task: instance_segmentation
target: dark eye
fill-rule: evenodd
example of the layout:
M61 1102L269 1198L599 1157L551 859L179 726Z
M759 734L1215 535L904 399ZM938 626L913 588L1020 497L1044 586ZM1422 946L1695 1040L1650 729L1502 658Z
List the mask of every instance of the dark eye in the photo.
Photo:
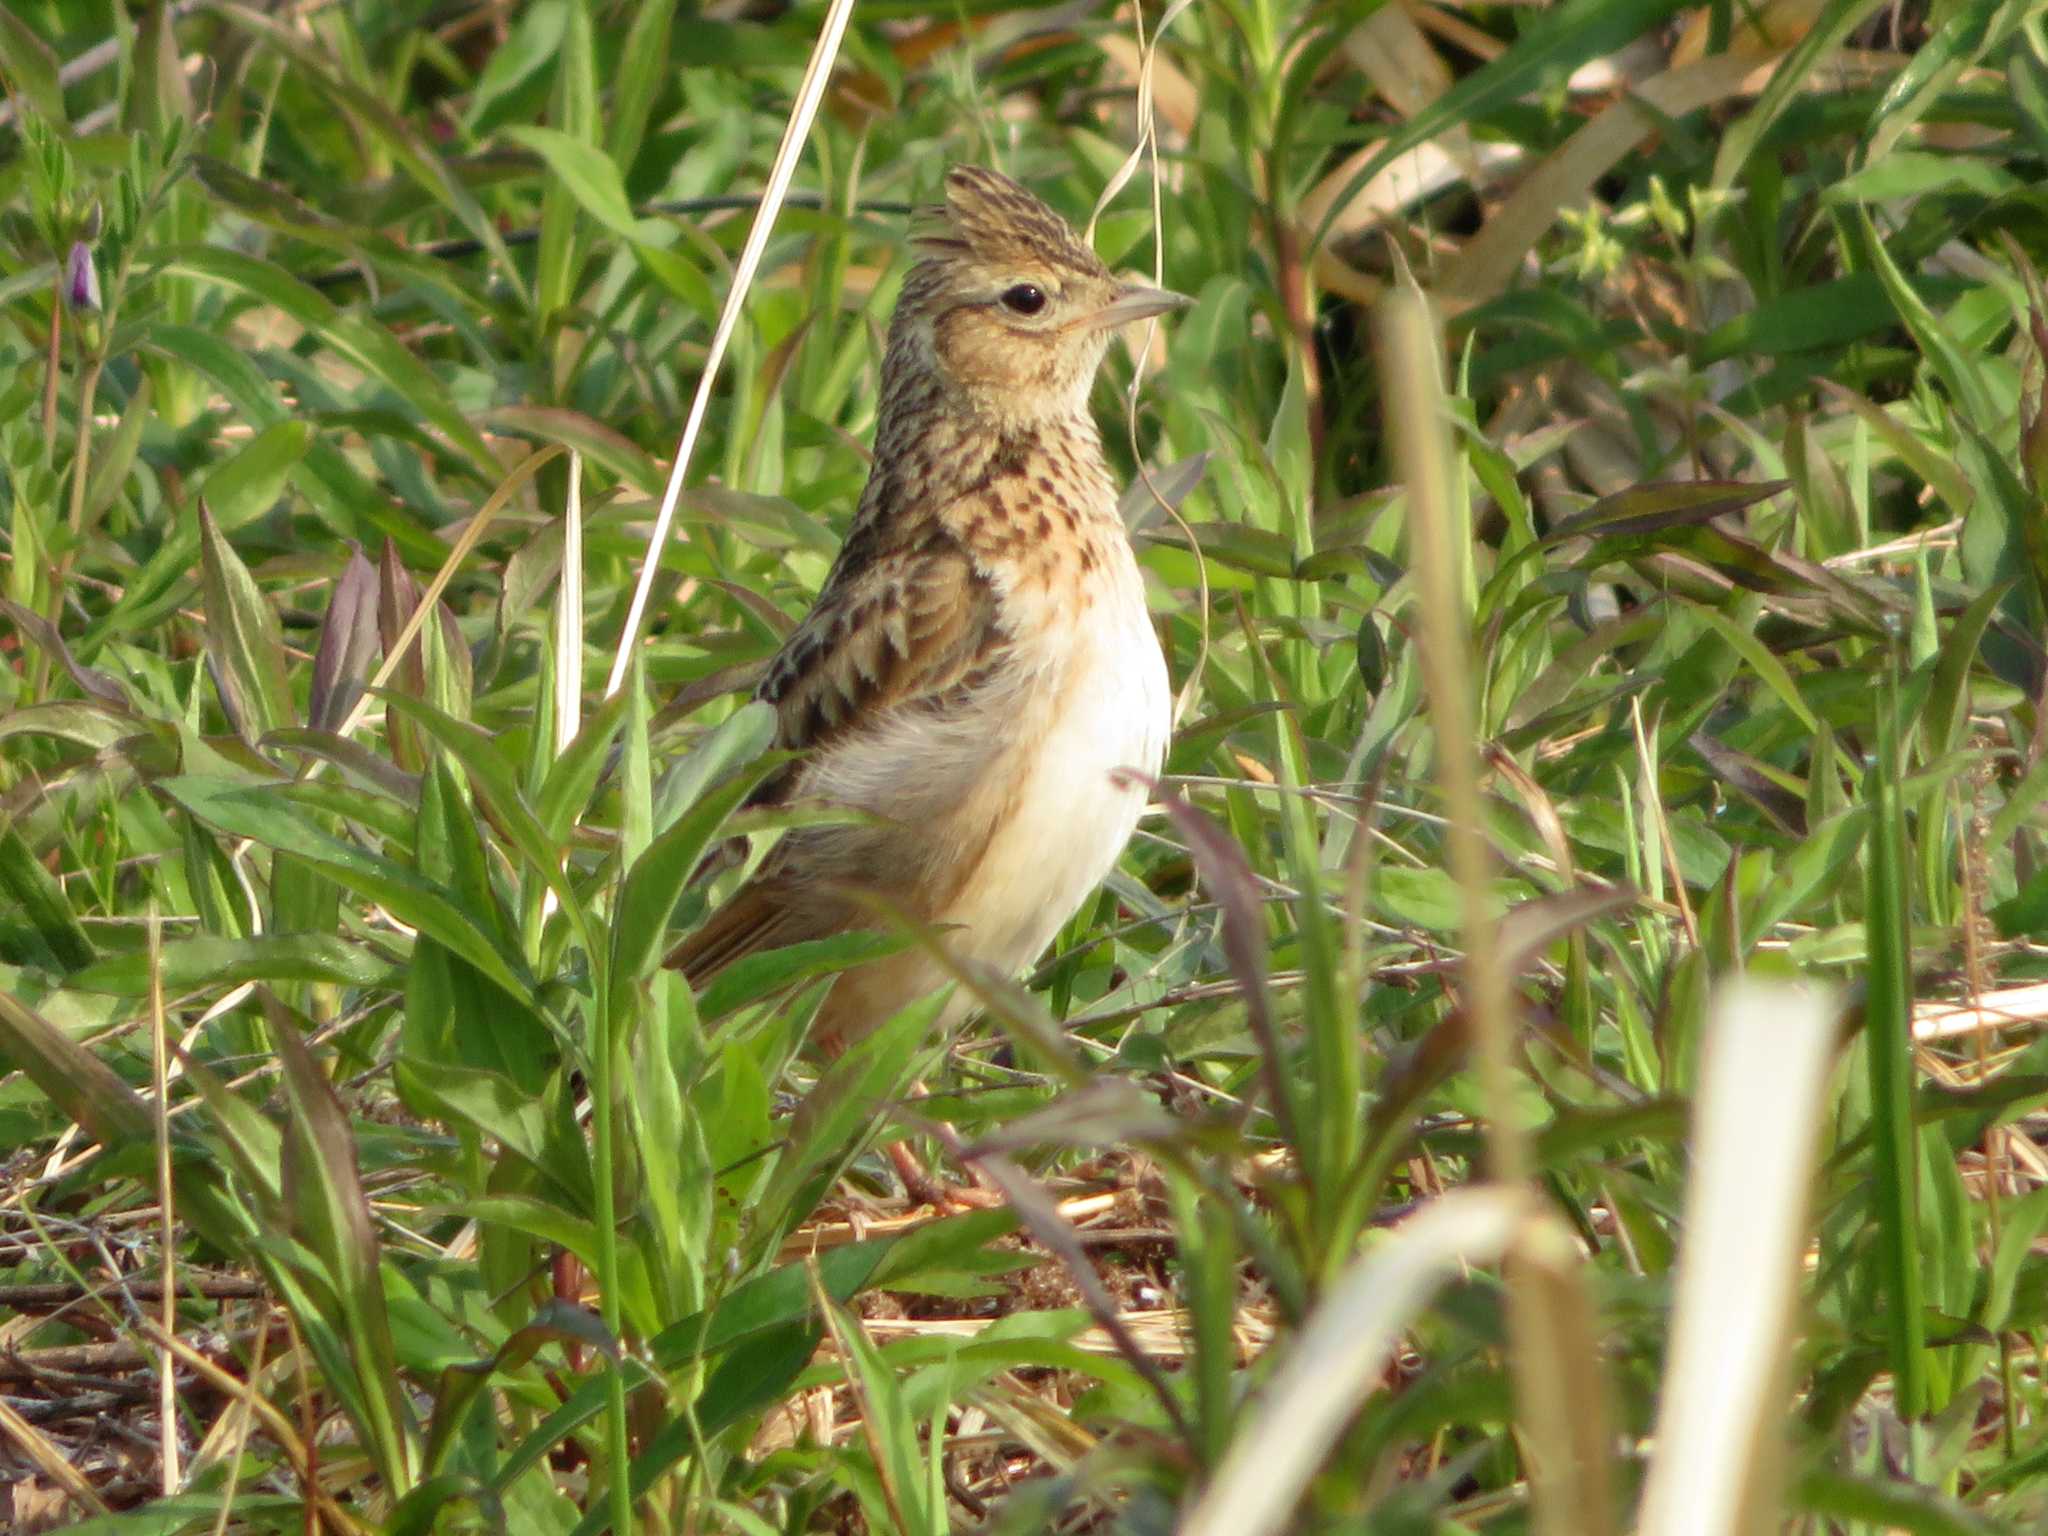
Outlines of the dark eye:
M1045 307L1047 300L1043 291L1037 286L1027 283L1021 283L1011 287L1001 295L1001 302L1013 312L1023 315L1035 315Z

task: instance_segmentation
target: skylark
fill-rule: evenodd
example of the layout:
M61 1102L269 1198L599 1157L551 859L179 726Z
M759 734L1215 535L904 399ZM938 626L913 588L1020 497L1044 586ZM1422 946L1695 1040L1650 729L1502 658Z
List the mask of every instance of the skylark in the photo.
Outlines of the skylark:
M957 167L946 176L946 204L913 239L923 258L908 274L888 333L873 468L845 543L814 606L774 659L756 694L778 710L778 745L805 755L757 793L755 804L809 798L870 813L873 821L787 831L752 879L669 957L696 984L751 952L878 924L847 890L864 886L947 934L956 954L1008 975L1032 963L1114 864L1135 827L1146 793L1115 770L1159 771L1169 731L1169 679L1087 397L1114 329L1186 304L1182 296L1118 280L1063 219L1015 182L983 168ZM842 974L824 1002L813 1038L828 1051L842 1047L949 979L930 954L913 949ZM947 1023L972 1006L956 1000Z

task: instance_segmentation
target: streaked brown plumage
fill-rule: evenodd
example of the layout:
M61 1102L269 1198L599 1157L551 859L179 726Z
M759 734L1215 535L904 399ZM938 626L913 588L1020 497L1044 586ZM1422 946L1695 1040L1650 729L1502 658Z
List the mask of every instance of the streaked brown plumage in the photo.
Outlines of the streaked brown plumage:
M1119 282L1061 218L1017 184L988 170L963 166L948 173L945 206L915 238L925 257L908 275L888 334L873 468L847 539L815 605L775 658L757 694L778 708L778 745L807 755L761 792L763 800L816 799L869 811L879 822L788 831L753 879L670 956L695 984L746 954L873 923L843 889L869 887L928 923L952 925L950 941L961 955L1011 974L1033 960L1115 861L1135 824L1144 794L1112 780L1112 769L1159 770L1168 731L1168 680L1087 397L1113 328L1176 307L1178 296ZM825 1002L816 1037L829 1049L877 1025L946 979L930 957L912 950L841 976Z

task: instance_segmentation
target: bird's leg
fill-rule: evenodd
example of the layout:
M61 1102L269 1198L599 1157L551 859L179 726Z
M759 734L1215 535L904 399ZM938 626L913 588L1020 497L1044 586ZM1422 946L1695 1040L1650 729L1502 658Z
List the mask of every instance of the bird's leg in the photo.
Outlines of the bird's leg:
M894 1140L884 1147L884 1153L897 1173L912 1203L928 1205L938 1210L998 1208L1003 1202L1002 1194L980 1182L978 1174L969 1168L969 1177L977 1182L970 1185L954 1185L935 1178L923 1165L906 1140ZM911 1096L921 1098L929 1095L922 1081L911 1084Z
M914 1204L924 1204L941 1211L953 1208L970 1209L986 1209L1000 1207L1004 1198L999 1192L976 1185L953 1185L934 1178L924 1167L906 1141L898 1140L887 1144L884 1151L903 1184L907 1194Z

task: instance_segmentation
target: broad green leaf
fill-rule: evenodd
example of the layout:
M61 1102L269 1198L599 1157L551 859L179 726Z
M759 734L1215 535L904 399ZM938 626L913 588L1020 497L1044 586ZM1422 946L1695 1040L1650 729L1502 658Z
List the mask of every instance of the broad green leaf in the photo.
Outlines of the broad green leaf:
M307 35L244 4L222 3L217 12L296 67L297 75L331 98L345 119L373 133L410 176L456 218L492 257L499 276L524 303L519 269L510 257L501 234L476 197L436 151L408 122L371 92L339 76Z
M518 124L505 130L505 136L540 154L550 174L571 192L580 207L615 236L640 243L666 245L672 237L668 226L652 220L641 221L633 214L618 168L598 145L583 143L557 129Z
M622 169L630 167L643 142L652 109L670 74L669 32L676 10L665 0L639 0L619 48L618 72L611 83L611 101L606 146L611 162Z
M1970 707L1969 679L1986 629L2007 592L2004 583L1981 591L1951 625L1940 650L1922 717L1926 731L1926 743L1929 753L1949 753L1963 745Z
M468 960L500 987L516 996L531 994L533 983L522 962L502 951L451 894L407 869L331 837L273 787L216 778L183 776L163 780L158 787L190 812L223 831L281 849L332 876L341 886L380 906L411 927L437 939Z
M1878 276L1891 303L1942 382L1951 393L1966 422L1988 426L2002 415L1980 371L1980 361L1955 337L1901 272L1865 210L1858 210L1857 221L1861 235L1861 253Z
M1782 662L1765 647L1752 631L1713 608L1702 605L1692 605L1693 611L1730 645L1758 677L1808 731L1817 732L1820 727L1819 721L1801 694L1797 684Z
M221 1516L223 1497L217 1493L179 1494L155 1499L135 1509L93 1517L66 1524L63 1528L73 1536L176 1536L209 1526Z
M466 1124L482 1136L498 1142L544 1177L554 1180L563 1197L581 1206L590 1200L591 1182L587 1150L573 1128L559 1124L546 1103L502 1074L402 1055L394 1066L398 1086L408 1102L452 1124Z
M229 458L217 464L197 488L222 533L231 533L275 507L295 466L304 458L312 439L312 428L304 421L291 420L278 422L264 429Z
M666 472L643 449L622 434L582 413L558 407L531 405L501 405L480 414L479 421L498 430L522 432L572 448L645 495L658 496L665 486Z
M194 107L175 30L176 8L163 0L149 6L136 29L132 82L123 125L130 130L160 135L194 121Z
M385 1306L375 1222L362 1184L352 1126L335 1090L316 1065L290 1012L267 998L265 1013L282 1068L287 1113L283 1146L284 1197L295 1235L322 1263L342 1312L341 1323L357 1382L357 1428L386 1488L409 1487L417 1459Z
M1870 116L1865 151L1867 169L1905 157L1895 147L1917 124L1962 71L1981 56L1995 21L2013 9L2005 0L1971 0L1946 11L1941 25L1931 29L1923 47L1916 48L1904 67L1890 82ZM2007 34L2018 23L2016 17L1998 30ZM1963 166L1971 163L1964 157L1954 157Z
M900 1098L924 1060L926 1047L948 996L943 991L915 1001L871 1033L851 1045L832 1062L801 1103L790 1125L787 1147L758 1203L759 1214L771 1230L792 1228L809 1215L811 1204L844 1172L883 1119L886 1108Z
M901 952L909 943L904 937L861 930L816 940L807 941L741 957L710 980L698 1000L699 1013L706 1021L716 1021L783 988Z
M591 809L591 802L610 759L613 743L626 716L629 699L625 689L603 704L585 720L575 739L552 765L534 808L545 834L557 843L566 843L577 821Z
M97 951L74 915L61 886L26 843L12 822L0 822L0 892L21 923L0 918L0 950L14 958L74 972L92 965Z
M87 526L94 525L122 490L134 467L144 430L149 421L153 404L153 381L144 375L129 401L114 432L95 445L84 510Z
M67 124L58 61L48 46L27 21L10 7L0 7L0 78L46 122L60 129Z
M503 40L492 50L468 97L464 126L472 133L483 134L497 126L498 115L507 97L545 70L559 56L570 0L534 0L514 18Z
M325 982L340 986L375 987L391 985L398 968L360 945L330 933L300 932L231 938L208 935L165 939L161 950L163 984L168 992L230 987L244 983ZM149 961L146 953L137 952L98 961L76 972L66 983L78 989L130 996L146 995L149 989Z
M699 798L712 783L732 769L751 763L771 746L776 728L776 714L773 706L757 699L741 707L686 756L670 766L660 781L655 794L653 827L657 834L666 832Z
M207 650L222 703L237 732L251 744L266 732L295 725L279 625L275 613L202 501L199 506L200 546L207 625Z
M380 325L363 317L341 311L320 292L277 265L221 246L180 246L159 254L167 270L224 284L277 309L314 334L345 362L364 371L394 391L412 409L443 432L485 482L494 485L502 476L502 467L476 430L449 397L441 380Z
M668 924L683 890L723 823L773 766L757 763L702 796L667 830L655 838L627 873L612 922L612 979L615 990L635 985L646 977L668 946Z

